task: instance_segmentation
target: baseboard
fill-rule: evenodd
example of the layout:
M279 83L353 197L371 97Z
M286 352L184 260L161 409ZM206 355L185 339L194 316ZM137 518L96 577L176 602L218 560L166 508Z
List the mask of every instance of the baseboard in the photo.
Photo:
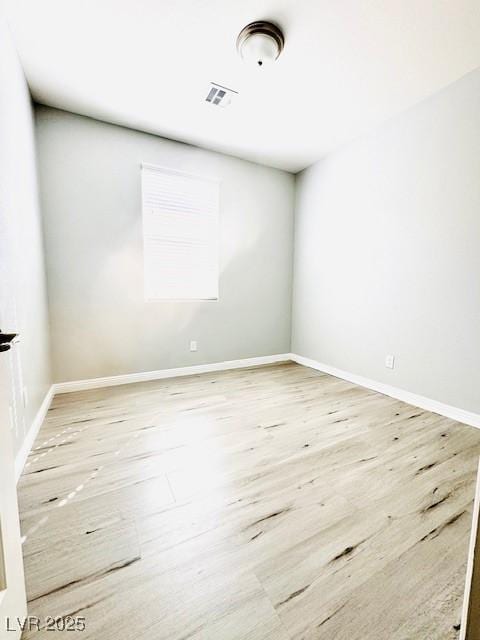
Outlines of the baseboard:
M15 471L16 481L18 481L25 465L28 456L32 448L41 426L46 416L54 395L54 386L52 385L49 389L27 433L22 447L15 457Z
M439 414L443 416L474 427L480 428L480 414L467 411L402 389L366 378L296 354L289 354L291 360L297 363L317 370L391 397L402 401L417 407Z
M290 354L275 354L277 355L264 356L206 364L189 366L114 376L59 383L53 385L55 394L59 394L98 388L115 386L139 382L150 381L167 378L178 377L210 372L244 368L255 366L284 362L290 360Z
M24 443L15 460L15 474L18 481L39 430L44 420L54 395L71 392L175 377L179 377L203 373L252 367L291 361L383 394L417 407L439 414L443 416L480 429L480 415L395 387L357 375L294 353L280 354L191 366L83 380L53 384L48 391L26 436Z
M15 459L15 475L18 482L29 454L55 394L106 387L159 379L185 376L202 373L252 367L289 361L291 354L275 354L277 355L263 356L201 365L197 365L146 372L60 383L53 384L49 389L29 429L22 447Z

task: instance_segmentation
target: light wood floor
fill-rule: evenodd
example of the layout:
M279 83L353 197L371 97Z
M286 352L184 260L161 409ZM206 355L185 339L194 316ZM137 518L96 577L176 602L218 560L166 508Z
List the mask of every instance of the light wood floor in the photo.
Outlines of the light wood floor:
M19 492L30 615L85 615L86 631L66 636L99 640L444 640L457 638L480 438L480 431L292 363L74 393L56 396L19 484ZM42 631L24 635L39 640L53 633Z

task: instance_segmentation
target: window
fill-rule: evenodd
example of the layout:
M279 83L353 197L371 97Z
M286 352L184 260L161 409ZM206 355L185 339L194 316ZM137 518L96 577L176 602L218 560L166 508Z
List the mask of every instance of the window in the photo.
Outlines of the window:
M142 164L142 197L144 252L144 274L145 296L146 300L161 299L218 299L218 280L219 276L218 257L218 218L219 182L147 164Z

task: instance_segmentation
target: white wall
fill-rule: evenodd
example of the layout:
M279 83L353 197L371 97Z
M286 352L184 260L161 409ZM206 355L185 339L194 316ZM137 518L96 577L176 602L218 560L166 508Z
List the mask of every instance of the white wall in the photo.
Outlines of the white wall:
M18 432L14 435L16 452L20 449L50 385L48 312L44 265L41 220L38 197L32 108L28 89L7 27L0 17L0 326L4 331L12 329L20 333L21 341L14 351L0 356L11 359L13 372L18 385L27 387L27 407L23 410L22 389L17 389L17 424ZM23 384L18 378L23 371ZM16 357L20 353L20 364Z
M45 231L54 372L55 381L67 381L289 352L290 348L294 178L291 174L150 135L44 107L36 109L37 134ZM143 302L140 166L143 161L221 180L221 268L219 301ZM198 353L189 353L189 340L198 340Z
M475 72L387 124L373 134L348 146L311 167L297 177L292 351L320 362L474 412L480 411L480 71ZM396 355L396 368L392 371L384 367L385 354Z

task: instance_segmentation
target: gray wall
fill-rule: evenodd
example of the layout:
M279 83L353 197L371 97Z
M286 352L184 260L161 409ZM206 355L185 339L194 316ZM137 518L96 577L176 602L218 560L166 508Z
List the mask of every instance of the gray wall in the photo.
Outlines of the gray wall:
M48 108L37 107L36 118L45 230L54 373L55 381L66 381L289 352L290 348L294 178L291 174L157 137ZM143 302L140 167L142 161L161 165L221 180L221 268L219 301ZM198 340L198 352L189 353L189 340Z
M48 313L43 252L41 220L37 187L32 107L26 82L6 25L0 18L0 326L3 330L14 329L20 333L21 341L14 354L2 354L2 358L11 357L17 389L17 432L15 436L15 449L19 450L50 385ZM22 385L26 390L27 405L23 408ZM20 367L16 356L20 354ZM23 383L20 377L23 371Z
M386 124L373 135L352 144L311 167L297 177L292 351L323 363L471 411L480 412L480 71L476 71L413 109ZM392 371L384 367L385 354L396 355L396 368Z

